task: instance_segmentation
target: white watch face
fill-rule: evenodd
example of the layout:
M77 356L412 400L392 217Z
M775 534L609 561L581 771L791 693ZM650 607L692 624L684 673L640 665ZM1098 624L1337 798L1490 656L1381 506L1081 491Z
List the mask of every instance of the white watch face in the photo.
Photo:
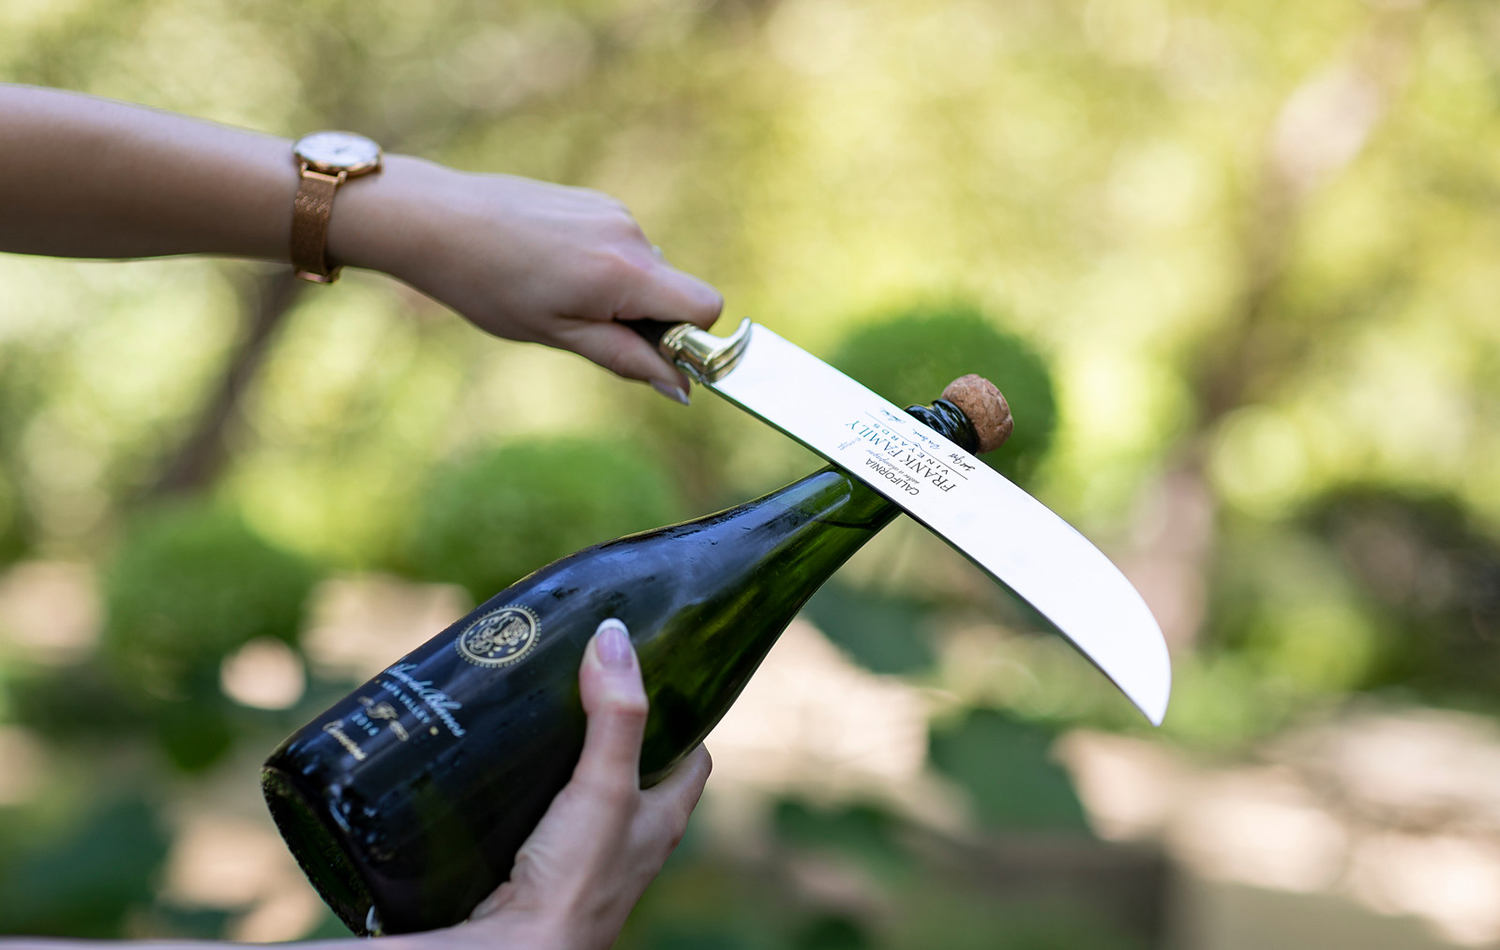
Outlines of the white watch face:
M378 164L380 157L380 147L373 141L357 134L339 131L320 131L305 136L298 140L294 147L295 153L315 169L322 171L359 171L371 168Z

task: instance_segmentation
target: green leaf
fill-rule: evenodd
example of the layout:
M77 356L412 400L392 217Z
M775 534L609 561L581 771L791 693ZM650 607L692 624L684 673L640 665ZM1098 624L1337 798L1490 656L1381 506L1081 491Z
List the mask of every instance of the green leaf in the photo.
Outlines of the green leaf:
M931 668L936 657L922 626L930 606L916 599L891 596L868 590L856 590L831 582L821 588L804 607L804 613L815 626L865 668L880 674L908 674Z
M858 804L835 809L814 809L799 801L785 800L776 804L773 819L778 838L800 847L834 851L855 859L863 866L888 878L902 877L911 869L911 856L896 838L897 820L884 810L868 804Z
M994 710L973 710L965 719L951 727L932 731L930 739L930 760L935 767L968 790L983 823L993 829L1089 833L1082 806L1066 772L1049 757L1054 735L1034 723Z

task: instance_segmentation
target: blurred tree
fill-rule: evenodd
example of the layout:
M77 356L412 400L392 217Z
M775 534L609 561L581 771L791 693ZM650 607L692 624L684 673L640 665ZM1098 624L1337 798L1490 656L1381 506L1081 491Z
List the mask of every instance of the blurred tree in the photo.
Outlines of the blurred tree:
M1189 671L1186 689L1180 692L1182 719L1168 728L1221 754L1281 729L1312 709L1338 704L1351 692L1387 692L1399 697L1492 712L1500 710L1493 673L1500 648L1500 544L1451 495L1364 483L1338 487L1309 502L1292 525L1233 516L1225 519L1218 544L1201 670Z
M1022 483L1031 477L1052 442L1057 422L1057 407L1049 370L1037 351L1015 335L1000 330L974 306L962 304L904 308L892 316L861 323L837 348L829 362L898 405L926 404L937 398L951 380L971 372L992 380L1003 392L1017 422L1014 433L1004 446L986 456L985 461Z
M195 421L175 451L167 458L151 491L154 496L198 493L211 487L230 461L231 441L237 423L241 423L241 404L268 351L304 285L290 268L276 267L265 274L241 279L249 286L238 294L244 311L242 339L236 342L213 390L206 394Z
M204 501L192 501L156 507L136 515L122 539L104 580L105 620L102 643L123 691L138 698L151 711L163 747L182 768L201 769L220 759L234 738L219 683L222 660L249 642L266 636L294 646L301 631L305 606L318 572L299 557L274 547L249 530L238 517Z
M1306 520L1329 545L1364 597L1396 633L1393 641L1361 687L1403 686L1420 691L1427 699L1500 710L1495 670L1500 669L1500 539L1477 528L1464 508L1450 496L1354 485L1318 500Z
M671 476L661 465L632 444L599 439L516 443L470 456L435 473L423 499L403 560L406 569L417 576L461 584L482 602L534 570L584 547L677 520L682 516Z

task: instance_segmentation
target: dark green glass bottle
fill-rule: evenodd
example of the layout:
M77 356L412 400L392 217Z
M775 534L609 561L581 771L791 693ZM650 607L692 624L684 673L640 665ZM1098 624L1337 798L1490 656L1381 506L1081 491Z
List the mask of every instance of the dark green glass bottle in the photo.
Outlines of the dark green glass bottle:
M626 623L638 653L651 706L640 767L643 787L655 783L702 741L731 705L780 634L819 586L899 511L895 505L831 465L767 496L710 516L600 544L553 563L508 588L381 673L285 741L265 763L263 786L274 820L305 872L338 916L358 934L415 932L456 924L509 875L515 854L570 776L582 747L585 724L576 677L586 644L601 621L614 616ZM978 440L969 419L949 401L909 410L930 427L973 452Z

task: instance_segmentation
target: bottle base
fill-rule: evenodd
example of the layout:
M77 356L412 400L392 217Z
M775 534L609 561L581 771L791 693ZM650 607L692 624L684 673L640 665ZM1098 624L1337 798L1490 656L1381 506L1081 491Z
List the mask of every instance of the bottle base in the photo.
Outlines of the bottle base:
M374 909L374 900L342 844L341 837L329 825L330 820L315 801L309 801L285 773L275 767L265 767L262 773L262 789L274 822L298 863L318 893L344 924L358 936L379 936L382 928Z

